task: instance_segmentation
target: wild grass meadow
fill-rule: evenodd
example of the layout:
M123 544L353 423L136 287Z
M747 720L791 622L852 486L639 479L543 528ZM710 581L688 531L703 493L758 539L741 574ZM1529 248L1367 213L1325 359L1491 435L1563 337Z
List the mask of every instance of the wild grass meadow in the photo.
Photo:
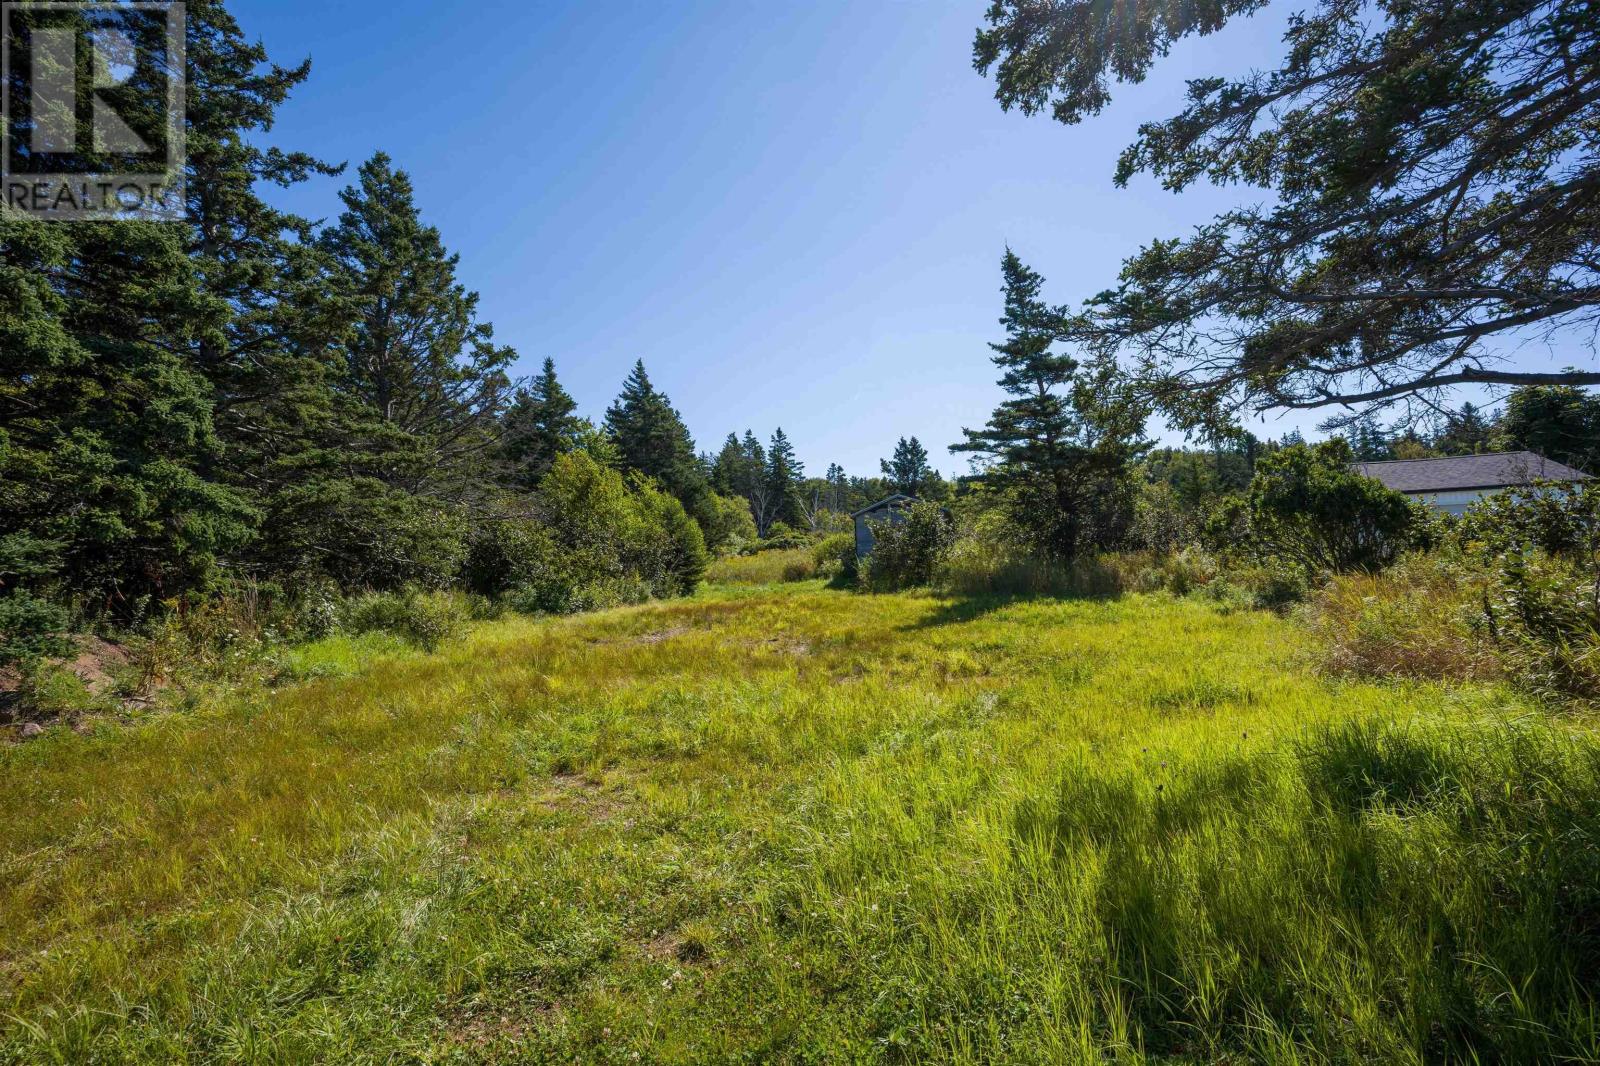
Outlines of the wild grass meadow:
M1081 600L852 594L808 582L715 586L690 599L565 618L488 621L435 654L349 647L302 654L334 676L85 736L63 728L0 756L0 1059L15 1062L1364 1062L1592 1060L1600 1055L1600 749L1587 718L1555 715L1491 684L1345 681L1315 672L1294 621L1164 593Z

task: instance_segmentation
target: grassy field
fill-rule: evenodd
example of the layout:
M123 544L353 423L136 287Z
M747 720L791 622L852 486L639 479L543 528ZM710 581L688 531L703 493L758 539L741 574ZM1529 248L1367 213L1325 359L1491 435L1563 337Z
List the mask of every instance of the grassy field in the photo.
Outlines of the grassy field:
M1159 596L1076 602L854 595L810 583L713 589L693 600L545 622L493 622L440 654L381 657L362 673L86 737L66 731L0 754L0 1059L15 1061L1048 1062L1139 1060L1395 1061L1600 1058L1600 750L1583 720L1551 717L1494 688L1368 686L1322 680L1303 663L1301 630L1277 617Z

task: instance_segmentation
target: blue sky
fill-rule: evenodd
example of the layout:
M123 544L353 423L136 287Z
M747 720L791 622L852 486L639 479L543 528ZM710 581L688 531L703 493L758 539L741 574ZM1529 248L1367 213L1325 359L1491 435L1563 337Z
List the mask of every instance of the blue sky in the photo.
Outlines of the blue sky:
M547 354L586 414L599 418L636 358L683 413L701 449L714 448L729 431L785 429L812 474L837 461L853 473L872 473L900 435L918 435L947 474L965 467L945 450L964 426L981 426L999 396L986 342L1000 338L999 260L1007 243L1048 279L1051 299L1075 302L1111 284L1122 259L1150 238L1184 233L1238 195L1201 187L1176 196L1143 179L1120 191L1110 181L1116 156L1140 122L1176 111L1186 77L1245 68L1277 53L1285 10L1271 9L1212 38L1186 42L1143 85L1123 87L1105 115L1076 127L1002 112L969 59L984 0L749 0L732 3L439 3L435 0L235 0L238 20L281 64L313 59L312 79L283 110L272 143L355 165L381 148L413 175L422 212L461 256L463 281L482 294L482 312L530 373ZM312 217L334 216L341 179L320 179L274 198ZM1318 419L1270 420L1255 431L1273 437Z

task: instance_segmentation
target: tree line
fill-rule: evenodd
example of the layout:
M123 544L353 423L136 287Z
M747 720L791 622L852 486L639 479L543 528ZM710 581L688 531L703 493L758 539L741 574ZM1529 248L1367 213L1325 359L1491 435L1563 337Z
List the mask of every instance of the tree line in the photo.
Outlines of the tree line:
M258 190L344 175L345 167L270 144L276 112L311 73L309 62L280 66L244 34L221 0L194 0L187 7L188 152L186 222L49 223L0 210L0 631L10 643L99 619L126 624L243 580L288 590L440 587L468 580L493 586L483 567L514 526L537 523L564 566L614 588L630 572L655 593L691 589L706 552L789 529L811 530L895 487L920 492L934 483L920 444L906 440L883 478L851 478L836 466L809 480L781 428L763 446L749 430L714 455L701 455L679 414L638 363L599 425L579 416L550 359L525 383L511 377L518 353L497 339L440 231L422 218L409 176L381 151L350 174L337 217L323 225L271 206Z

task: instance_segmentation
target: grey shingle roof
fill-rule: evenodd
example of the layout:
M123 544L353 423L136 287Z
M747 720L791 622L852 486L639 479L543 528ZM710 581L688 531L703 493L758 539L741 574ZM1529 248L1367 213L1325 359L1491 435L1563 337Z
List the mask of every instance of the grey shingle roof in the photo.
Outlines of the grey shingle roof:
M1362 463L1355 464L1357 471L1403 493L1421 493L1524 485L1537 480L1567 481L1588 480L1590 475L1528 451L1516 451L1444 458Z

